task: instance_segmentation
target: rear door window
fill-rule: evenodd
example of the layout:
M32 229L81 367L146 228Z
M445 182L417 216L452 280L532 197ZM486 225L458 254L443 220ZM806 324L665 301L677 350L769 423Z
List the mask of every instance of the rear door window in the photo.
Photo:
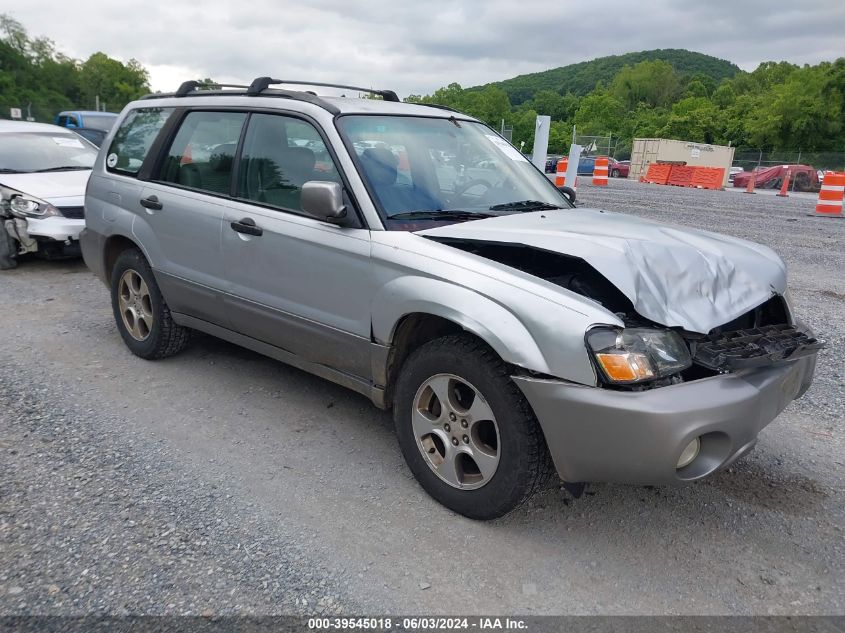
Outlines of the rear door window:
M173 108L158 108L152 107L133 110L127 115L114 137L106 157L106 167L108 171L133 176L137 175L156 137L172 112Z
M233 162L241 132L247 115L242 112L210 112L194 111L186 115L170 147L159 177L160 181L173 183L182 186L218 194L228 195L230 190Z

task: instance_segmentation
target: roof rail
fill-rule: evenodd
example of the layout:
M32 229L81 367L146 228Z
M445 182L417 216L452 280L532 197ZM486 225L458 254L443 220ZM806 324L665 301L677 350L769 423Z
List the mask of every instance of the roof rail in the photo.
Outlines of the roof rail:
M359 91L380 96L386 101L395 102L400 102L400 100L395 92L391 90L379 90L340 84L294 80L286 80L274 79L270 77L258 77L252 83L248 89L246 94L253 95L257 95L272 85L286 84L327 87Z
M207 83L194 80L186 81L181 84L174 94L174 96L185 96L194 91L204 87L208 90L216 90L220 88L235 88L244 89L248 86L232 84L225 84L213 82Z
M426 106L457 113L464 114L465 113L452 107L440 104L430 103L420 103L415 105L421 105Z
M274 89L262 92L250 91L248 86L229 84L204 84L193 80L182 83L175 93L154 93L143 96L140 100L149 100L178 97L197 96L255 96L284 98L311 103L335 115L340 113L339 108L310 92L293 91ZM237 88L242 90L218 90L223 87L230 88ZM210 86L208 90L197 90L203 86Z

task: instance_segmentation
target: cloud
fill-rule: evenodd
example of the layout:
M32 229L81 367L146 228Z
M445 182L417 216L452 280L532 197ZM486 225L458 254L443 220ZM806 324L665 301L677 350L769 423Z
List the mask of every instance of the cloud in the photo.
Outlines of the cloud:
M778 6L764 1L689 3L656 0L622 3L605 3L493 0L460 3L444 0L311 0L307 3L257 1L241 4L218 0L190 3L156 0L117 3L77 0L69 10L55 11L55 2L43 0L10 0L2 9L23 23L32 35L54 39L58 50L82 59L99 50L124 61L134 57L150 70L153 89L172 90L184 79L211 77L218 81L247 82L259 75L357 84L394 89L402 95L428 93L453 81L469 86L612 54L658 48L685 48L727 59L748 70L767 60L815 63L845 55L845 4L839 0L817 0L807 5Z

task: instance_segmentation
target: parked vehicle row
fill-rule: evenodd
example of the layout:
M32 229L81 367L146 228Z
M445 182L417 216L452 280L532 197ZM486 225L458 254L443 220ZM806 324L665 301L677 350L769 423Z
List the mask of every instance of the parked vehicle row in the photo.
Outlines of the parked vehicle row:
M614 178L627 178L630 170L630 160L618 161L615 159L609 158L608 175ZM592 176L595 166L596 157L581 156L579 160L577 175L587 175ZM545 173L556 173L558 161L563 157L558 155L550 155L547 159L545 169Z

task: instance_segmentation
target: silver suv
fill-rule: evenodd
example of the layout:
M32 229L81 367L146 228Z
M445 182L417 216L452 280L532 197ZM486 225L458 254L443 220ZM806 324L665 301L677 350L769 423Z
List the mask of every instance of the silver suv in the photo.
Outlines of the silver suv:
M427 493L456 512L481 520L501 516L528 498L555 469L575 493L591 480L659 484L698 480L725 467L754 447L759 431L809 387L820 342L794 318L788 301L785 266L775 253L763 246L702 231L665 226L596 209L578 208L517 150L483 123L447 108L401 103L391 91L375 91L375 99L333 98L272 85L301 83L258 78L250 86L203 90L189 81L174 94L154 95L128 105L104 143L88 186L82 247L86 263L110 288L116 325L129 350L145 359L163 358L183 350L193 329L206 332L308 371L367 395L377 407L393 409L398 439L409 467Z

